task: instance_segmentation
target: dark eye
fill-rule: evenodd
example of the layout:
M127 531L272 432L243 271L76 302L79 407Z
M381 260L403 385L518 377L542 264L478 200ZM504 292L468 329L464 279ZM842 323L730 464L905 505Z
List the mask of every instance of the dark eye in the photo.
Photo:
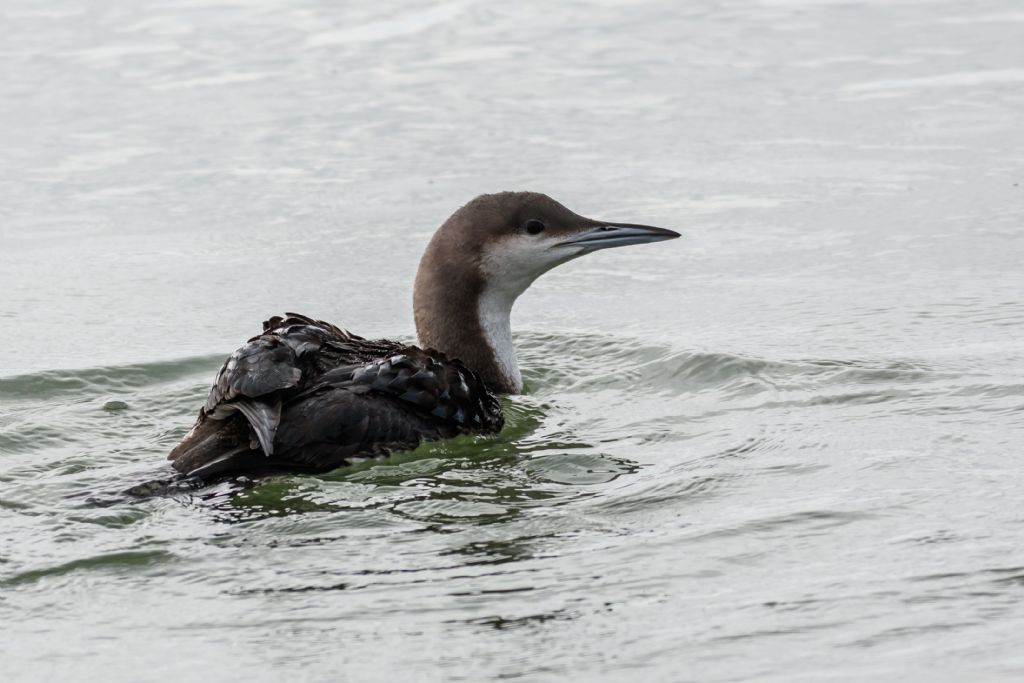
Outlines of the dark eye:
M534 235L541 233L545 228L545 224L539 220L532 219L525 222L525 229L529 234Z

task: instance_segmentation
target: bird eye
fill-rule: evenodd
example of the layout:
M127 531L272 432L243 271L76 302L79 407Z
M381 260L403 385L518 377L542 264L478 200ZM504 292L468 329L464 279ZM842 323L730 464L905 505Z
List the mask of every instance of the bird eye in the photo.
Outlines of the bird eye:
M545 228L545 224L539 220L532 219L525 222L525 229L529 234L534 235L541 233Z

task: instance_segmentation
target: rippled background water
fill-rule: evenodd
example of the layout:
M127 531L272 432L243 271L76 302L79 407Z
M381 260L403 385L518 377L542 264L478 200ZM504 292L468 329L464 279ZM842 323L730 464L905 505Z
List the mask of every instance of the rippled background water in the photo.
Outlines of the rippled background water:
M523 3L272 0L5 1L0 7L0 323L0 655L4 680L450 680L625 681L1018 680L1024 673L1024 513L1020 504L1024 405L1024 8L1014 0L741 0ZM189 495L127 501L115 492L166 470L162 457L187 428L219 362L269 314L296 309L370 335L411 337L411 277L428 235L453 209L481 191L542 189L581 213L680 229L686 240L590 256L545 277L519 303L514 317L529 393L506 401L509 426L499 438L457 440L321 476L276 477L245 491L224 485Z

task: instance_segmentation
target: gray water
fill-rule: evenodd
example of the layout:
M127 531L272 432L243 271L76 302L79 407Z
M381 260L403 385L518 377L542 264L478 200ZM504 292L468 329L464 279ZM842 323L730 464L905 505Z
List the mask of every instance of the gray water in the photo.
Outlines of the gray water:
M690 2L439 3L215 0L5 1L0 6L0 616L3 680L396 681L710 681L1019 680L1024 674L1024 334L1024 6L1015 0L705 0ZM410 287L419 255L434 227L476 193L509 189L543 190L582 214L680 229L682 241L598 253L546 275L518 303L513 321L529 392L504 401L509 425L499 437L461 439L318 476L289 476L150 499L124 499L119 490L168 471L163 456L188 428L220 361L270 315L294 309L369 335L412 339Z

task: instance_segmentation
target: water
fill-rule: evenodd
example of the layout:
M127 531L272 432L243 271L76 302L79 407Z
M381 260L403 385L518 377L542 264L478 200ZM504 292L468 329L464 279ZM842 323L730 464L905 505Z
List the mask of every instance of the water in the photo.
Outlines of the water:
M1024 12L1015 0L597 2L424 4L200 0L85 3L6 0L0 49L0 318L6 331L0 363L0 653L5 680L437 680L624 681L1019 680L1024 673L1024 517L1019 502L1024 480L1024 270ZM456 207L481 191L542 189L583 214L678 228L685 240L596 254L545 276L518 304L513 320L529 393L505 401L509 427L498 437L461 439L318 476L291 476L161 498L125 500L116 491L167 471L163 456L189 426L218 363L268 315L296 309L368 335L412 337L410 286L419 254L432 230Z

